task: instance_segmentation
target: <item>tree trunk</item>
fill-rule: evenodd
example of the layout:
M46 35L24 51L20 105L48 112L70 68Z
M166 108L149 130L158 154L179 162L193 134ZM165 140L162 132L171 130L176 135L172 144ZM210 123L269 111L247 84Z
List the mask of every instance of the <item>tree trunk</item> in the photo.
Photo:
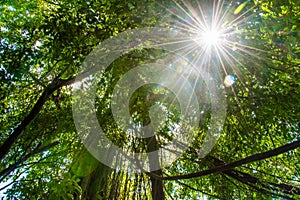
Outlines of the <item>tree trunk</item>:
M150 177L151 185L151 189L152 199L155 200L163 200L164 198L163 184L163 180L154 178L155 177ZM160 168L159 157L158 152L147 155L150 165L150 171L155 174L161 177L162 175L162 171ZM158 149L157 141L155 136L153 136L151 137L146 139L147 145L147 153L157 151ZM152 170L155 169L157 170Z

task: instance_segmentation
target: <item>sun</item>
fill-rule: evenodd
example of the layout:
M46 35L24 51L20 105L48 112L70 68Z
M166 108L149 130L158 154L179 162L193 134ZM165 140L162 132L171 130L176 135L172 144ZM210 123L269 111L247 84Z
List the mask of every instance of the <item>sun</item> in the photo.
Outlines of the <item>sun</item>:
M198 29L197 32L193 37L195 42L200 46L201 46L204 51L208 53L211 53L210 49L211 50L215 49L216 50L221 50L222 46L224 46L225 42L225 39L224 32L221 28L217 27L216 28L212 28L204 27L206 28Z
M221 31L219 31L215 29L208 29L210 30L206 30L201 34L200 35L200 39L202 43L208 46L214 46L221 45L222 41L222 36Z

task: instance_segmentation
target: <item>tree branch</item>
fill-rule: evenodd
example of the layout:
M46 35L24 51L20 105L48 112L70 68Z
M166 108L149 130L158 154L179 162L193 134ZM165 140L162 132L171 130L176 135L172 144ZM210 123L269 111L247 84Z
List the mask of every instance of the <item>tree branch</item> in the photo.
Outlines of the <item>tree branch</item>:
M0 176L4 176L4 175L9 173L15 169L22 163L32 156L36 155L37 154L41 153L59 144L59 142L57 141L55 142L54 142L50 144L40 148L38 148L34 150L30 153L29 153L22 158L21 158L15 163L11 165L5 169L0 172Z
M205 192L204 191L193 187L178 180L175 182L177 182L181 185L185 186L186 187L197 192L199 192L208 196L222 200L226 200L225 199L215 195Z
M166 180L173 180L186 179L195 178L215 173L227 171L230 169L249 163L261 160L275 156L295 149L300 147L300 141L297 140L293 142L263 153L254 154L254 155L245 158L229 164L221 165L212 169L207 170L194 173L187 174L174 176L170 177L161 177L161 179Z
M72 76L70 79L64 80L58 78L54 79L52 83L49 84L40 97L33 107L30 112L24 119L14 130L10 136L8 137L0 147L0 160L2 161L3 159L9 151L10 149L17 140L23 133L26 128L37 116L41 110L43 106L49 97L59 88L73 83L75 79Z

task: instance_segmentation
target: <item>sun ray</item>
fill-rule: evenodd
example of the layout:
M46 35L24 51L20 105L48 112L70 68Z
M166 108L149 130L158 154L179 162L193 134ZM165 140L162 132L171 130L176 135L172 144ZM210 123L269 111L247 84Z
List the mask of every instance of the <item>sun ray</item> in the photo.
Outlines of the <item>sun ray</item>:
M196 30L197 30L197 26L189 22L182 16L174 11L173 11L168 7L165 6L158 2L156 3L163 8L168 12L173 15L177 17L175 18L179 18L172 21L176 21L176 23L180 23L178 24L182 26L176 27L177 29L186 31L191 29L192 28ZM193 19L193 18L181 5L180 7L179 3L175 1L177 0L172 0L177 6L182 11L191 19ZM185 27L187 28L184 28Z
M226 55L222 55L224 56L224 60L227 62L229 67L233 70L234 74L234 76L236 76L238 80L239 80L243 87L246 87L246 85L243 81L242 74L239 68L238 67L234 67L238 64L244 69L250 73L246 67L238 60L230 54L224 54ZM235 60L237 63L236 65L234 62ZM235 95L235 91L233 89L233 91Z
M231 26L232 25L242 18L243 17L248 13L258 6L256 5L253 6L240 15L238 17L231 21L229 25ZM245 20L249 20L246 18L242 20L241 19L241 23L247 21Z
M235 45L236 47L234 48L236 48L235 52L239 54L240 56L244 56L241 52L242 52L249 56L249 55L259 60L265 60L268 58L261 56L254 51L261 51L260 52L269 54L270 53L272 55L269 51L266 51L258 48L252 47L245 45L244 45L240 43L236 43ZM251 51L252 49L253 51Z
M222 68L223 68L223 70L226 76L227 75L228 75L227 71L222 58L221 57L220 53L217 49L216 53Z
M220 7L219 19L217 19L218 23L217 22L216 27L221 27L225 24L223 24L225 20L227 15L229 14L230 6L227 6L225 10L223 11L222 10L223 6L224 8L224 0L219 0L222 1L222 5ZM229 5L233 4L232 3L232 1L230 1ZM223 12L223 14L221 13Z
M173 0L173 1L178 7L182 11L195 23L197 24L195 25L190 23L189 24L197 30L198 27L196 25L198 24L197 22L197 18L194 17L196 16L192 16L189 12L190 10L193 15L192 8L190 7L191 8L186 8L189 10L185 10L176 0ZM200 23L201 26L204 27L202 23ZM186 1L183 1L184 4Z
M235 43L236 45L241 47L243 47L239 49L243 49L243 48L252 50L261 52L262 53L274 54L274 55L276 54L272 53L269 51L254 47L248 46L250 45L245 45L241 43ZM230 41L227 42L230 43ZM232 42L231 44L233 44Z
M224 1L223 0L217 1L217 5L216 2L216 0L214 0L213 3L213 10L212 19L213 17L212 21L212 25L210 26L215 27L219 27L219 24L221 21L222 20L220 16L221 16L221 12L222 12L221 10L224 4Z
M200 23L204 24L205 25L201 27L205 27L203 28L208 27L207 21L205 19L205 15L203 10L201 6L199 1L195 1L197 2L198 9L201 15L201 18L199 18L203 20L203 23L200 19Z
M192 43L189 45L191 49L184 54L181 54L181 56L186 57L184 56L188 55L192 52L198 48L197 45L196 45ZM174 106L174 104L177 99L174 96L174 98L168 108L170 108L173 104ZM179 92L183 90L184 86L183 85L179 88ZM190 77L192 72L194 72L190 70L188 75L186 76L189 77ZM165 97L162 102L164 102L167 98L168 97ZM195 89L196 81L193 87L193 89ZM188 103L191 101L192 96L191 96ZM175 53L176 52L180 49L175 49ZM176 63L178 59L177 60L172 63ZM178 83L173 83L176 84Z
M199 17L197 10L187 1L183 1L184 4L188 10L189 11L192 13L193 17L194 18L195 18L194 22L196 23L196 30L202 29L200 30L205 30L208 26L207 22L206 22L204 13L201 8L200 11L201 17Z
M237 64L234 63L234 61L239 65L246 69L248 71L246 67L236 58L225 48L223 47L221 47L223 52L224 52L223 56L225 60L231 68L233 70L234 70L239 79L241 80L240 73L241 75L240 69L236 67L233 67Z

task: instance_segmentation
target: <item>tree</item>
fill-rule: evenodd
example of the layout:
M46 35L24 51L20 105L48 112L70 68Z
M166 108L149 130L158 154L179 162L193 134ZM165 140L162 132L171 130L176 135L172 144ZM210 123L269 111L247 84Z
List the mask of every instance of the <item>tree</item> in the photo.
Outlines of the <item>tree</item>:
M300 197L299 168L299 153L300 73L299 17L300 5L297 0L229 1L155 1L141 0L137 1L95 0L86 2L63 0L7 1L0 6L1 50L0 81L1 116L0 157L1 161L0 170L1 190L6 190L6 198L53 199L198 199L202 197L209 199L296 199ZM218 16L219 13L227 13L222 22L226 28L225 42L220 46L212 40L208 47L201 43L204 54L197 61L209 70L215 69L217 73L213 77L219 81L229 77L232 82L219 87L226 92L226 116L221 136L210 153L203 158L199 153L205 137L211 125L213 110L207 99L211 98L209 89L202 87L205 81L201 80L195 88L203 101L199 105L204 113L193 133L194 139L185 152L169 166L141 173L131 173L116 170L105 165L92 156L83 144L74 123L72 112L72 86L78 76L82 75L84 59L98 44L127 30L143 27L159 26L171 30L188 32L199 25L202 13L209 24L209 15ZM157 62L167 66L175 57L163 49L143 48L127 52L112 62L103 74L98 77L95 106L97 118L107 137L116 145L128 151L143 152L151 152L164 147L173 137L176 127L180 126L180 113L175 95L166 88L153 84L148 84L137 89L130 98L129 107L130 114L137 127L144 127L156 119L150 116L159 112L156 108L168 110L166 122L155 136L144 139L136 138L120 129L111 109L112 95L120 79L129 71L144 64ZM150 160L150 168L161 165L156 154ZM189 76L189 81L198 83L194 76ZM118 95L126 95L129 90L121 90ZM181 63L179 70L189 66ZM191 48L181 54L193 51L198 51ZM217 42L223 42L218 37Z

